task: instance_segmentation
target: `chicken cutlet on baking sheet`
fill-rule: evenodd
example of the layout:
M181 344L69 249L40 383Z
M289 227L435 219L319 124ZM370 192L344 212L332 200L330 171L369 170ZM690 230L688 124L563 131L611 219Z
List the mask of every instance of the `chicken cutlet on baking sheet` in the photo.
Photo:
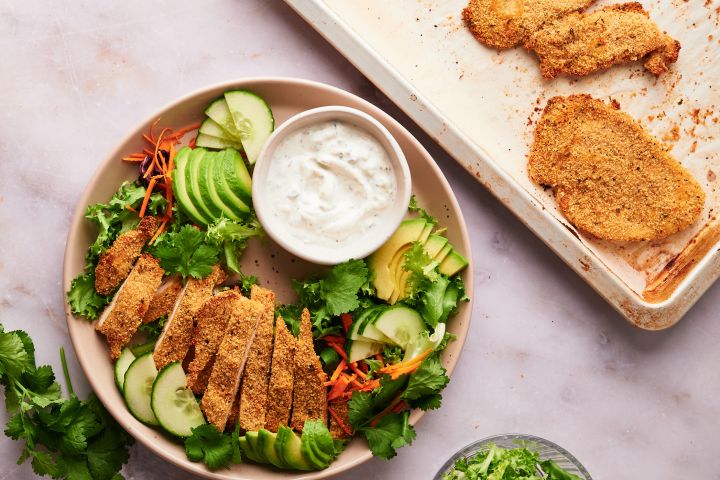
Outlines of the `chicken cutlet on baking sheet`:
M642 60L646 69L657 76L669 70L669 65L677 61L681 46L679 42L660 30L640 3L634 2L612 5L590 13L582 13L595 1L567 0L550 1L544 0L471 0L463 12L464 22L478 41L490 47L502 49L521 45L535 52L539 57L541 74L546 78L553 78L561 74L583 76L623 63Z
M672 157L661 143L647 132L639 122L619 110L619 106L607 104L588 95L573 95L566 97L554 97L548 103L537 125L528 163L530 177L536 183L553 188L561 211L574 226L599 238L614 241L657 240L687 228L699 218L705 201L705 193L699 184L685 168Z

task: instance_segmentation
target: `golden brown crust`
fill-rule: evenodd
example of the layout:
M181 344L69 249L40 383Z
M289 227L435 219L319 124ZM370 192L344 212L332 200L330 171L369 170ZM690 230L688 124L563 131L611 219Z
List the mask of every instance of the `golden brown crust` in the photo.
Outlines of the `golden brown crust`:
M572 13L546 25L528 38L525 47L536 52L539 58L541 73L546 78L553 78L561 74L582 76L620 64L645 59L645 67L651 72L657 75L668 70L668 65L676 61L681 45L659 29L639 3L632 2L607 7L588 14Z
M490 47L502 49L509 48L522 44L527 41L532 34L537 31L546 23L573 12L579 12L591 5L596 0L470 0L467 6L462 13L463 20L475 38L482 43Z
M237 290L227 290L216 295L207 300L194 316L196 325L194 337L195 350L193 359L188 366L187 372L187 383L189 387L196 395L205 391L215 359L216 353L225 335L228 326L238 314L241 295Z
M142 321L143 324L151 323L171 313L179 294L182 289L182 284L180 276L171 276L164 281L155 293L151 301L148 309Z
M264 428L272 432L277 432L279 425L288 425L292 404L292 399L294 372L294 359L296 347L296 339L289 331L282 317L278 316L275 323L275 338L273 350L271 372L268 393L269 399Z
M612 106L586 95L574 95L567 97L556 97L549 100L535 131L535 140L529 156L529 175L534 182L554 188L559 208L574 226L600 238L613 241L632 241L661 239L688 227L700 217L706 195L698 183L639 122Z
M155 291L161 283L164 272L157 259L147 254L142 254L113 300L101 317L96 326L96 330L105 335L110 347L110 354L113 359L118 358L123 347L128 344L140 325L142 318L146 311Z
M194 329L194 316L207 299L211 297L215 286L223 282L227 274L216 264L212 273L205 278L201 279L190 278L178 297L176 304L165 325L162 333L154 349L153 356L158 369L174 361L183 362L192 344Z
M344 424L346 428L352 428L349 419L349 402L346 401L338 402L333 401L330 405L334 412ZM335 439L346 439L351 437L352 435L347 432L340 425L333 415L329 416L330 425L329 429L332 437Z
M271 291L255 285L251 288L251 299L262 304L264 309L261 321L259 322L242 381L239 415L240 428L246 431L255 431L264 427L268 400L268 388L273 347L273 337L275 294Z
M241 297L234 303L235 311L217 352L207 387L201 401L200 406L208 421L220 431L225 429L234 402L236 398L245 367L248 363L248 357L258 325L265 315L265 308L261 303Z
M152 236L157 227L157 220L153 217L149 216L142 218L136 229L120 234L110 247L101 255L95 270L95 290L102 295L107 295L113 292L128 276L136 260L140 256L142 249Z
M292 417L291 422L291 428L301 432L306 420L320 420L327 425L327 414L328 410L327 391L325 384L327 376L323 370L319 359L314 349L309 310L304 309L301 316L300 332L298 337L295 360Z

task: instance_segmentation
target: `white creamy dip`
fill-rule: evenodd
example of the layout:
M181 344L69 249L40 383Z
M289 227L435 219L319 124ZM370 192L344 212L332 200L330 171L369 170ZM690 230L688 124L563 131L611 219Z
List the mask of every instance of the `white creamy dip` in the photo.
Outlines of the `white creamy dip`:
M382 144L365 130L346 122L333 120L321 122L301 128L289 135L280 142L272 153L266 184L270 214L283 225L288 232L308 245L328 247L342 246L369 234L377 227L379 217L394 204L397 193L396 177L389 156Z

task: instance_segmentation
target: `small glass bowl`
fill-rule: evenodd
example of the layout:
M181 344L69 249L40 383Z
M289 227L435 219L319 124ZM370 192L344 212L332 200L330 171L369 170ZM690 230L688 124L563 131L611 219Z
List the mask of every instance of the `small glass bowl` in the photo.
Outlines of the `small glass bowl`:
M529 450L539 452L540 460L552 460L561 468L585 480L592 480L591 476L579 461L565 449L550 441L536 436L521 434L504 434L485 438L468 445L454 454L441 468L433 480L442 480L443 475L451 470L458 459L470 457L494 444L499 447L506 448L514 448L523 447Z

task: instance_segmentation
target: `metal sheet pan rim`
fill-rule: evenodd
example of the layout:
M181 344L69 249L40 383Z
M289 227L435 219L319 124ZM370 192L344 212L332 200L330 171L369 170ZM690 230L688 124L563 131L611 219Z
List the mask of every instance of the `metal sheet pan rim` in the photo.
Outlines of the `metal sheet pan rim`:
M646 302L634 292L560 222L541 208L531 194L521 186L491 158L487 152L464 134L427 99L413 89L409 82L320 0L284 0L288 4L410 117L547 245L570 267L632 324L647 330L659 330L675 325L720 275L720 262L716 254L717 246L711 248L667 299L658 303ZM470 168L459 158L476 157L476 171Z

